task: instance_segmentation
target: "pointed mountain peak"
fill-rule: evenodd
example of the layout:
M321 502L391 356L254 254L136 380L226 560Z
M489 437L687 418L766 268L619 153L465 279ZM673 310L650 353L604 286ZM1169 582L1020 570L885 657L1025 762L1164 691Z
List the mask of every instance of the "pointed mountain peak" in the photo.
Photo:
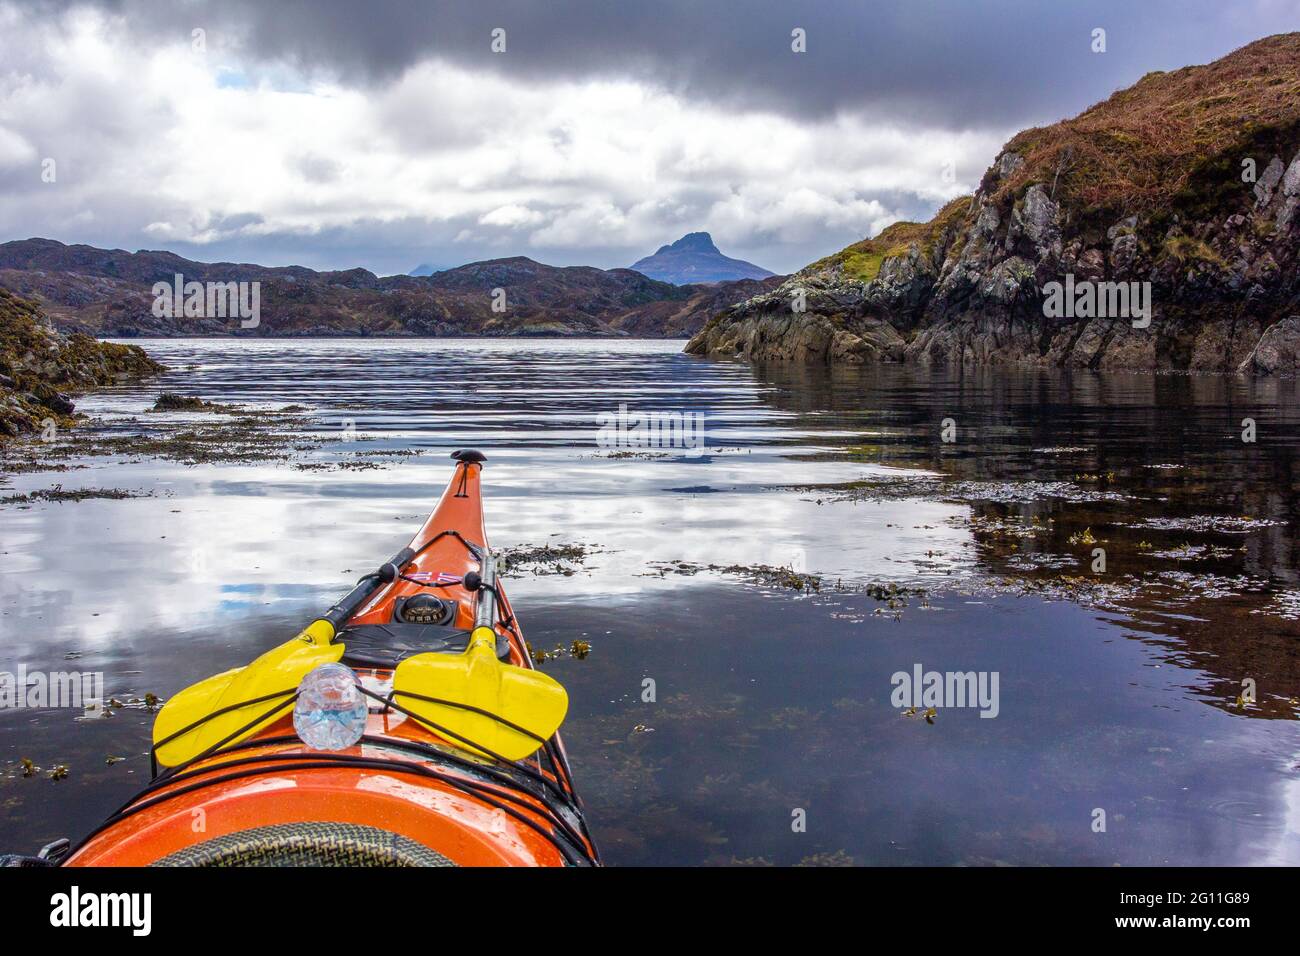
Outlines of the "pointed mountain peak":
M760 279L774 274L748 262L724 256L716 246L708 232L690 232L670 245L661 246L654 255L640 260L630 267L651 278L676 284L711 283L741 279Z
M707 253L721 254L708 232L693 232L687 234L667 247L674 250Z

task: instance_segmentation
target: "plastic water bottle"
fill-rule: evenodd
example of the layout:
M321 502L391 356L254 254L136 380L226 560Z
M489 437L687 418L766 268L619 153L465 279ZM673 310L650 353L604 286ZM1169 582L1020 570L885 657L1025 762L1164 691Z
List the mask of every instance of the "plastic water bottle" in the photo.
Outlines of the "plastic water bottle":
M345 749L356 744L365 732L368 708L367 699L360 689L358 677L349 667L338 663L327 663L318 666L304 677L299 686L293 717L295 732L306 745L314 749L332 751Z

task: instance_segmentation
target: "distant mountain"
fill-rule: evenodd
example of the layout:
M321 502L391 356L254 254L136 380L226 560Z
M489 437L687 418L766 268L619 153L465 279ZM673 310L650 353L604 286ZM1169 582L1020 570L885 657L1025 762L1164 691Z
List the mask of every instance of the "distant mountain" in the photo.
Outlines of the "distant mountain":
M775 287L775 281L683 286L657 281L633 270L549 266L521 257L473 263L425 276L378 276L362 268L324 273L298 266L270 268L251 264L203 263L184 259L170 252L109 250L40 238L0 243L0 286L38 302L58 329L109 337L232 335L251 336L593 336L686 337L699 330L710 316L730 305ZM237 319L212 317L155 317L153 283L172 282L178 272L186 282L260 282L260 325L244 330Z
M422 263L407 273L409 276L418 277L430 276L440 270L434 265L427 263Z
M775 274L749 262L727 257L720 252L708 232L693 232L671 244L660 247L654 255L646 257L633 264L630 268L651 278L675 284L712 283L746 279L766 279Z

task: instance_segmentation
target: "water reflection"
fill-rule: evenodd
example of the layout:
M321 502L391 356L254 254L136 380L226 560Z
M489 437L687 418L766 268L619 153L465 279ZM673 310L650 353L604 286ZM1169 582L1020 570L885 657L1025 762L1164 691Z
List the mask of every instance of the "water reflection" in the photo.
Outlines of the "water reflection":
M973 500L967 525L980 567L1023 584L1047 585L1073 578L1120 583L1108 606L1126 611L1126 623L1155 645L1169 648L1169 660L1203 672L1193 686L1209 703L1232 705L1245 675L1262 685L1261 707L1242 710L1251 716L1295 718L1300 678L1295 521L1300 504L1295 471L1300 439L1300 413L1292 402L1296 382L1179 375L1155 376L972 370L924 373L896 367L817 371L771 367L758 370L765 399L780 409L806 410L811 399L828 423L878 422L869 457L873 461L922 465L963 481L1068 484L1072 490L1013 502ZM939 422L947 416L957 420L958 441L948 446L939 439ZM1091 574L1096 546L1106 551L1105 575ZM1256 442L1242 442L1242 419L1256 421ZM845 446L838 450L861 458L862 446ZM970 490L954 482L958 498Z
M0 668L75 666L105 671L111 694L171 693L189 681L250 659L333 599L364 568L406 541L442 486L450 449L473 445L487 451L488 522L495 546L581 543L590 551L577 575L516 578L511 595L536 647L590 640L590 658L549 663L574 700L566 731L578 781L612 863L1297 863L1296 615L1285 615L1294 581L1294 383L1215 378L876 369L752 368L690 359L659 342L164 342L150 346L174 369L168 383L219 402L309 406L320 444L285 463L182 463L93 457L80 471L10 475L3 496L49 487L120 487L151 497L0 507ZM147 776L148 714L129 710L92 724L61 711L0 712L0 843L21 849L90 828ZM1001 673L1001 716L947 709L931 725L891 707L889 674L914 665ZM598 415L625 403L636 410L702 410L708 439L704 454L597 447ZM764 587L738 569L676 574L671 565L798 566L822 576L820 594ZM125 429L142 419L158 388L117 390L82 406ZM22 779L11 771L20 756L71 767L68 780ZM1097 592L1085 530L1107 551L1109 591ZM926 589L893 609L870 588L891 585ZM1015 484L1017 495L984 497L951 482ZM1259 702L1237 707L1243 675L1258 681ZM1239 422L1255 417L1260 440L1243 446ZM942 419L953 418L959 440L940 442ZM1095 808L1107 810L1108 833L1091 831ZM789 826L796 807L808 813L806 834Z

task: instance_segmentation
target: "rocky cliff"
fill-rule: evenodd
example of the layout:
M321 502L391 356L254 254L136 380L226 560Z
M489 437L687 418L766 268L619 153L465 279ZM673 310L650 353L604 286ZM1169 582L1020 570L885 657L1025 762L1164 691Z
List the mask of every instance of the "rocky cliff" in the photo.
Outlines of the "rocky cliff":
M136 346L99 342L84 334L63 335L54 330L36 305L0 288L0 441L25 433L38 432L50 423L62 428L71 424L75 406L71 396L101 386L137 379L162 371L162 367Z
M893 361L1007 363L1064 367L1276 372L1296 370L1300 361L1300 214L1300 32L1260 40L1211 64L1151 75L1072 119L1017 134L986 171L975 195L951 201L928 223L900 223L803 269L777 288L721 312L686 346L692 354L821 362ZM1052 306L1063 285L1068 290L1092 288L1097 299L1063 314ZM1149 315L1139 317L1116 298L1130 291L1149 298Z

